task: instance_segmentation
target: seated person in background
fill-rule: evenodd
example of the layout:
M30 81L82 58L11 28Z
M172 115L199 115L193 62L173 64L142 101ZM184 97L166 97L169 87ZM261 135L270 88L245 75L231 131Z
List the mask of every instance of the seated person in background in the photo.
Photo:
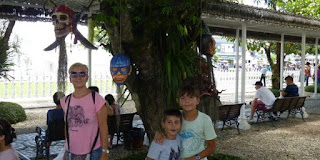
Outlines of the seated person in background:
M112 115L108 114L108 116L124 114L124 112L123 108L116 104L115 105L115 100L113 96L110 94L109 94L105 96L105 99L107 103L111 108L113 112L113 114ZM108 127L110 138L109 142L109 146L107 147L112 148L113 144L113 139L116 129L117 125L116 122L116 118L114 117L108 117Z
M19 160L19 157L17 152L11 145L12 141L13 143L13 138L16 138L15 129L11 127L11 125L7 120L1 119L0 120L0 160Z
M258 109L264 109L262 110L270 109L266 106L272 106L276 98L275 97L273 93L268 89L262 86L263 85L262 82L258 81L255 84L255 89L257 90L255 96L255 97L251 104L251 113L250 117L249 122L253 122L253 118L255 110Z
M282 96L285 97L294 97L299 96L299 91L298 86L293 83L293 77L289 76L288 75L285 79L285 81L287 85L287 86L284 91L280 90Z
M47 146L50 147L51 143L50 139L51 140L58 139L62 139L64 136L64 132L62 132L56 131L64 128L64 115L63 110L60 104L60 99L64 97L66 95L62 92L56 92L53 96L53 101L56 105L56 107L57 108L48 110L47 115L47 121L46 123L48 127L49 125L49 123L52 122L55 124L51 124L52 126L47 128L46 133L47 138L49 141L47 142ZM56 122L53 122L54 121Z
M162 120L161 125L165 132L164 131L165 137L164 142L161 144L157 143L154 141L151 143L147 156L146 160L179 160L180 153L181 147L180 138L178 134L180 130L182 122L182 113L177 109L169 109L164 111L163 119Z
M123 107L119 106L121 105L115 104L115 100L113 96L110 94L109 94L105 96L105 99L109 105L113 110L115 115L125 114L123 113L125 113Z
M63 112L62 108L60 104L60 99L66 95L62 92L56 92L53 96L53 100L56 105L56 108L54 109L50 109L47 113L47 124L48 126L48 122L54 119L64 119Z
M113 109L110 107L110 104L109 106L107 105L106 104L107 108L107 114L108 116L112 116L114 113ZM89 86L88 88L92 90L97 92L98 94L99 92L99 88L95 86Z

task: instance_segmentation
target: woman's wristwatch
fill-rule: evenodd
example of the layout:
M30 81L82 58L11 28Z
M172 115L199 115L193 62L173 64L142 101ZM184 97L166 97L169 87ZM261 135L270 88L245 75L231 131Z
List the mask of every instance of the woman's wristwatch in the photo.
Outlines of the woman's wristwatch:
M102 149L102 152L104 152L108 154L109 154L109 150L107 149Z
M199 154L197 154L195 155L196 159L197 160L201 160L201 156L200 158Z

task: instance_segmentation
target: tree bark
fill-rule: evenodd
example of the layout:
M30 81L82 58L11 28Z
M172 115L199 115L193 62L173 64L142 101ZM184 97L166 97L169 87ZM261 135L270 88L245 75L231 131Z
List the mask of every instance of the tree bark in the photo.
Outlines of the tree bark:
M121 7L121 14L115 13L113 9L119 7L118 2L103 0L100 4L100 10L107 16L115 18L121 17L116 24L104 20L104 26L109 36L114 55L121 53L126 55L130 58L133 70L131 74L126 81L125 84L131 93L133 99L138 113L142 120L150 141L152 140L156 131L161 131L161 127L160 123L162 118L163 111L168 108L177 108L177 106L168 106L169 99L168 96L169 95L167 81L160 78L167 78L164 74L166 70L164 69L165 65L164 60L167 53L168 42L167 39L177 39L177 41L181 41L185 44L193 42L198 32L196 32L197 28L195 26L200 26L196 23L192 23L192 26L186 25L185 29L188 29L188 33L195 33L186 38L181 36L181 39L178 38L169 34L167 28L176 29L177 25L181 27L182 25L175 24L176 20L173 25L163 25L163 23L173 23L163 19L157 19L157 24L153 23L140 23L138 25L133 14L131 6L126 6L125 9ZM153 9L159 9L157 5L155 8L147 7L145 12L153 15L143 15L147 17L143 17L139 14L138 14L142 20L144 18L152 20L152 16L167 16L162 13L161 15ZM176 2L173 7L179 8L178 4L183 6L185 2ZM166 29L154 27L160 25L167 27ZM189 15L182 12L177 15L181 17L184 15ZM137 1L137 3L143 4L148 2L141 1ZM135 13L140 12L140 8L136 8ZM181 50L186 46L180 45ZM121 6L125 6L123 2ZM195 12L190 13L195 15ZM187 48L190 49L190 44ZM187 23L183 21L182 23Z
M57 90L62 92L65 93L66 89L66 82L68 73L67 68L67 64L68 66L67 60L66 45L64 40L62 40L60 41L59 50L59 61L57 79L57 86L58 86Z
M272 79L272 89L280 89L280 66L281 50L280 52L281 48L281 44L280 43L276 43L276 52L277 56L276 63L273 63L273 61L269 62L271 66L272 76L271 81Z

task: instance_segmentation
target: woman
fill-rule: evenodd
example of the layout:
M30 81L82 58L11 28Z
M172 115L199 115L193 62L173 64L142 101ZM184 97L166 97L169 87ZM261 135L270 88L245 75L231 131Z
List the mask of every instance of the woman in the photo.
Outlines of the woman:
M79 63L74 63L69 69L70 80L73 85L74 89L73 93L65 97L60 100L64 112L66 124L66 149L65 156L68 160L73 159L107 160L109 151L108 148L108 141L107 118L107 109L105 101L103 97L99 95L99 93L92 91L86 87L86 83L88 80L88 69L86 65Z
M16 136L14 128L12 128L10 124L7 120L1 119L0 120L0 160L19 160L19 157L16 151L11 145L13 138L16 138Z

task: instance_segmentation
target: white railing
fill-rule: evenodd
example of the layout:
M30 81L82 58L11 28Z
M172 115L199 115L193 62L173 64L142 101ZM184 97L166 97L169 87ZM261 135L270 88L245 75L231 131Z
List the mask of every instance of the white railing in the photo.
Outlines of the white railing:
M235 88L236 74L235 70L216 70L214 71L216 84L218 89L226 89L232 92L234 92ZM250 71L246 71L245 76L245 78L246 90L249 90L254 89L253 83L254 85L256 81L259 81L261 76L261 72L256 70L252 70ZM294 82L294 83L298 83L299 81L299 77L300 73L299 70L285 70L283 75L284 79L287 75L293 76ZM267 86L271 86L272 80L271 82L272 74L269 70L266 75L266 82ZM241 84L241 69L239 69L239 88Z
M0 100L29 100L52 99L52 95L57 91L57 80L56 76L52 75L30 75L28 76L24 76L18 77L14 80L9 81L9 80L0 79ZM223 89L227 89L227 93L228 92L234 93L235 87L235 83L236 77L234 68L233 70L216 70L214 71L216 83L219 90ZM101 95L112 94L116 94L116 85L112 81L111 76L105 73L94 73L92 76L92 85L98 87ZM246 91L254 91L254 83L259 80L261 75L260 71L253 70L249 71L246 71L245 77L246 87ZM293 76L295 84L299 82L299 76L300 74L298 70L289 71L285 70L284 73L284 78L288 75ZM69 81L66 86L66 94L70 94L73 90L72 83L71 85ZM267 72L266 79L267 86L271 86L271 72ZM241 83L241 68L239 71L239 88Z
M31 100L52 99L52 95L57 91L57 80L56 76L52 75L29 75L25 76L17 77L13 80L0 79L0 101L2 100L6 101L13 100ZM92 77L92 86L97 86L101 95L105 95L110 93L115 95L116 91L116 86L113 82L111 77L105 74L102 73L98 74L94 74ZM66 94L72 93L73 89L72 84L67 79L66 90Z

